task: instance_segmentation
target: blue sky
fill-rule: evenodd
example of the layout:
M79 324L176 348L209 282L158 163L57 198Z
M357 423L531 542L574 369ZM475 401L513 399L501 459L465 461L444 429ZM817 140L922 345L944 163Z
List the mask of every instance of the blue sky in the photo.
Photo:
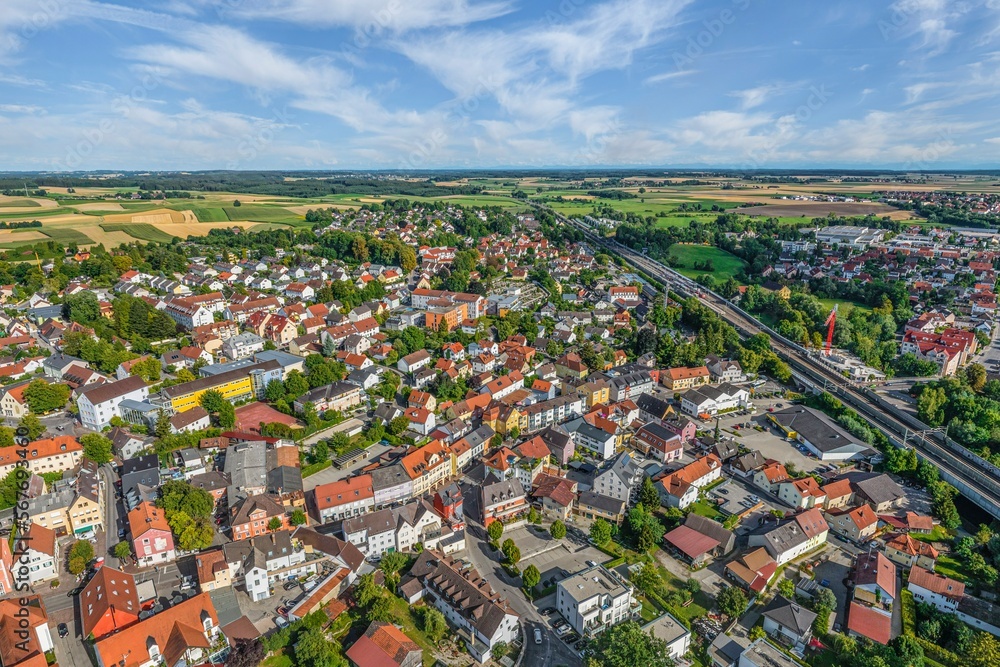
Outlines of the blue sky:
M1000 0L826 0L274 0L169 0L113 3L94 0L4 0L0 18L0 170L167 169L377 169L458 167L631 166L768 168L827 167L918 169L1000 167Z

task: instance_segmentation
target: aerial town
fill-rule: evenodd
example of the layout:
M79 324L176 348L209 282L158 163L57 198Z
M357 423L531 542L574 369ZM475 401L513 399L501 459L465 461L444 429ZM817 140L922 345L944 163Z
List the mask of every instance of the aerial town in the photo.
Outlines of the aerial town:
M974 466L994 467L988 423L972 414L1000 396L1000 356L994 343L1000 234L996 230L913 224L886 219L816 219L767 238L774 219L718 213L718 232L702 239L697 225L662 228L641 220L605 218L599 210L567 219L540 201L525 209L389 200L356 208L310 208L302 228L252 231L228 227L169 243L73 246L3 266L0 381L3 528L11 540L0 541L0 663L5 667L141 667L216 664L286 666L553 665L671 664L704 667L828 667L841 655L881 657L888 664L910 645L947 667L1000 637L1000 534L991 528L996 495L972 493ZM685 266L685 246L745 259L724 281L709 258ZM936 440L949 420L963 459ZM882 422L869 411L874 404L900 422Z

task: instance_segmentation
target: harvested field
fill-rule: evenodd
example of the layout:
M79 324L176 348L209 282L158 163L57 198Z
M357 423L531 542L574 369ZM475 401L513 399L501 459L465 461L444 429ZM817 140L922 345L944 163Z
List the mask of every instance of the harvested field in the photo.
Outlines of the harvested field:
M95 202L90 203L71 205L70 207L80 211L123 211L127 210L119 203L115 202Z
M37 201L30 199L4 197L6 196L0 196L0 208L39 208L42 206Z
M155 209L155 210L138 213L128 213L105 216L105 222L130 223L140 223L160 225L164 224L192 222L197 223L195 216L189 211L174 211L167 209Z
M173 239L173 236L164 232L159 228L149 224L141 223L104 223L99 226L106 232L123 232L137 239L141 240L168 243Z
M47 240L49 237L44 234L37 229L26 229L0 230L0 243L5 243L13 241L18 241Z
M900 210L883 204L873 203L847 202L810 202L790 201L786 204L776 203L763 206L736 208L733 212L754 216L777 217L792 217L796 216L817 217L824 217L829 213L847 216L863 216L867 215L886 216L896 213L904 213L909 218L909 212Z

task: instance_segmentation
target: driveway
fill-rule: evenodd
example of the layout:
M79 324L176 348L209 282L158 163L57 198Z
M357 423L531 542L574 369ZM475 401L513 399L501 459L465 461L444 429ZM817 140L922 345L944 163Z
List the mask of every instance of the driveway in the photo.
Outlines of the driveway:
M827 547L828 559L815 568L815 581L820 584L826 579L827 585L835 595L838 602L835 621L841 624L841 627L846 627L846 610L848 602L851 596L850 591L844 583L850 573L852 557L840 549Z

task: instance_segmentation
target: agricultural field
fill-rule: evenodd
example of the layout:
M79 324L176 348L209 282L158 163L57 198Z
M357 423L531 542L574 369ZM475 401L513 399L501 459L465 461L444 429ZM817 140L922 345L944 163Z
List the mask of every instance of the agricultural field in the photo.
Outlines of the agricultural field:
M100 226L105 232L122 232L129 236L139 240L167 243L171 242L173 237L166 233L156 226L146 223L101 223Z
M671 266L681 274L693 279L700 275L710 274L718 281L724 281L736 275L744 266L743 260L717 247L704 245L682 244L676 244L671 247L668 255ZM711 270L694 268L696 264L703 266L707 262L711 262Z
M879 217L888 216L894 219L904 220L914 217L909 211L901 210L879 203L847 202L821 202L782 200L779 203L735 209L736 212L756 217L823 217L830 213L842 216L860 216L875 215Z

